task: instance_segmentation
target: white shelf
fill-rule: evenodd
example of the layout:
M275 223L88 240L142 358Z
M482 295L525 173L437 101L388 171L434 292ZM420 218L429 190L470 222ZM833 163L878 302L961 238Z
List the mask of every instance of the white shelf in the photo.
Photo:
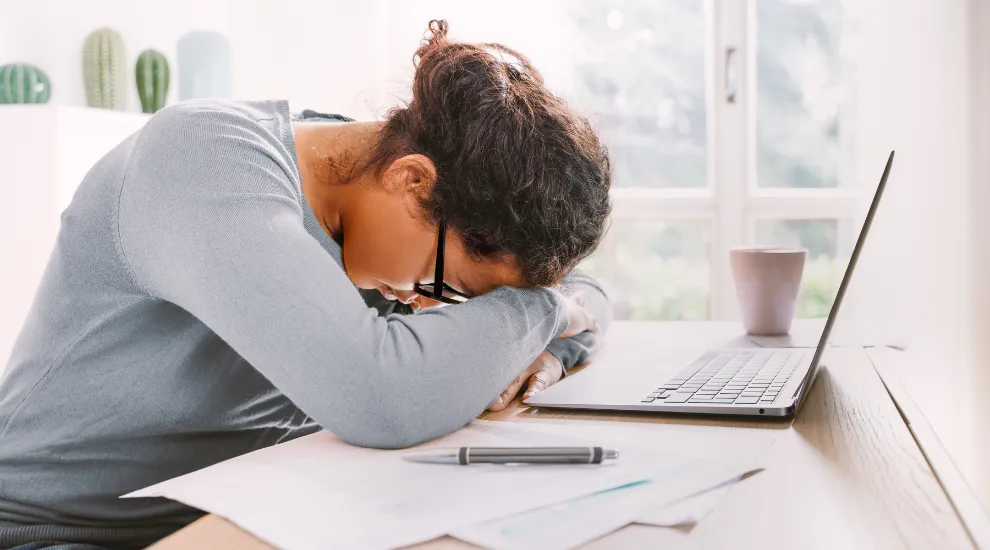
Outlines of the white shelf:
M11 348L29 308L58 232L61 213L69 203L83 177L98 160L146 122L149 115L90 108L41 105L0 105L0 214L0 373L5 368Z

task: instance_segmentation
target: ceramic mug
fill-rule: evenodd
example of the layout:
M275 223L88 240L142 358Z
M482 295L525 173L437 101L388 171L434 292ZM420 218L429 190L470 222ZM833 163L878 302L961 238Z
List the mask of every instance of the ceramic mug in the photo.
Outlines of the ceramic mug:
M743 247L730 250L730 261L745 328L750 335L781 335L789 332L796 310L796 303L807 252L803 249L780 247Z

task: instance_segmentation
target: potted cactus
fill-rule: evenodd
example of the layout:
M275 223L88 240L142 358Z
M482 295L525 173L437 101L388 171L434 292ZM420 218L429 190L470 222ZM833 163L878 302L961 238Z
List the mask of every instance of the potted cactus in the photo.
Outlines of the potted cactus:
M0 66L0 104L43 104L49 100L51 93L51 85L48 76L41 70L33 65L14 63Z
M141 53L137 60L135 70L137 89L143 113L154 113L163 108L168 91L170 79L170 71L168 63L164 55L156 50L150 49Z
M83 67L86 90L87 104L92 107L119 110L126 110L126 101L124 69L125 55L123 41L119 33L111 29L103 28L95 31L88 36L84 44L83 53Z

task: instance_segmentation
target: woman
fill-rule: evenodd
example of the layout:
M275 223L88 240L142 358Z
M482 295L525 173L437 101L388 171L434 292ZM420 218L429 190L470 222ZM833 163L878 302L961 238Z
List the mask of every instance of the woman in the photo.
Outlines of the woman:
M500 45L470 45L447 41L447 24L439 20L418 52L412 101L380 123L292 121L286 102L245 103L187 102L162 111L99 162L85 178L63 218L57 245L0 387L0 548L51 540L115 547L143 546L193 521L201 512L164 499L118 500L118 495L323 428L356 445L389 448L408 446L455 431L489 406L503 409L519 391L537 392L587 356L610 319L606 299L593 280L567 272L597 246L606 225L610 179L608 155L591 128L545 88L539 74L522 55ZM563 282L564 293L547 287Z

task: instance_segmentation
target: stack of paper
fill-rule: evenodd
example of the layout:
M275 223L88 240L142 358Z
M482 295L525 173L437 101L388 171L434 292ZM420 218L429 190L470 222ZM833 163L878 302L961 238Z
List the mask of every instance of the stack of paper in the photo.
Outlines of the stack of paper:
M722 498L731 490L734 483L741 480L743 476L729 480L715 488L656 509L647 511L636 518L636 523L651 525L662 527L691 526L698 524L706 515L714 509Z
M536 548L548 550L574 548L633 522L666 527L696 524L714 508L735 482L758 469L758 460L777 438L776 430L759 430L660 425L638 425L639 437L668 443L667 453L679 455L695 464L691 468L658 473L653 479L605 491L560 504L455 530L452 535L468 542L495 550L514 550ZM604 422L567 422L571 428L580 428L587 437L607 437L607 433L622 433L627 424ZM518 429L555 430L559 424L541 423L526 423Z
M739 453L717 451L733 443L715 441L721 434L684 431L682 426L663 426L666 430L642 430L639 425L594 423L553 424L538 422L495 423L479 421L450 436L416 447L420 449L467 446L580 445L618 446L622 458L613 464L598 466L455 466L411 463L400 458L408 451L385 451L353 447L325 432L245 455L132 493L126 497L165 496L224 517L275 546L288 550L319 548L395 548L450 534L490 548L569 548L595 538L692 495L719 486L753 468L752 461L737 460Z

